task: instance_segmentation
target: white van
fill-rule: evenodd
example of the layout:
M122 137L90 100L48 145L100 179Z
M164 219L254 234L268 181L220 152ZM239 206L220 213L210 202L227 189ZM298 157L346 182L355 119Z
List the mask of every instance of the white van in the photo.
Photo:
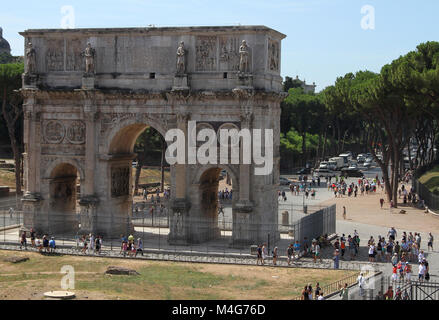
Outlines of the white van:
M344 159L341 157L332 157L334 158L330 158L329 161L331 163L335 163L336 165L336 169L334 170L337 170L343 168L345 165Z

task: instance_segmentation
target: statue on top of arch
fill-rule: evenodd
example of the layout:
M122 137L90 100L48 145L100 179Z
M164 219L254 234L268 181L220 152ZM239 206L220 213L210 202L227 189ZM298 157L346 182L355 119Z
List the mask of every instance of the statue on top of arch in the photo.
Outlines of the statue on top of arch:
M83 53L83 55L85 58L85 73L88 75L94 75L95 73L95 61L96 53L95 49L91 47L91 43L89 42Z

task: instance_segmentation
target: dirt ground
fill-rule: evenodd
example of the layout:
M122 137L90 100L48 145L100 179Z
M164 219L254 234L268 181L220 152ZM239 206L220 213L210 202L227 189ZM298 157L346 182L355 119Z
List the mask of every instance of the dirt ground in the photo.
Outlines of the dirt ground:
M346 220L367 224L386 227L393 226L398 230L405 230L415 232L421 232L425 233L432 232L433 234L439 232L439 216L435 216L424 212L425 210L417 209L402 203L402 199L398 199L398 208L391 209L384 192L378 191L376 193L362 196L358 195L356 198L352 196L350 198L346 195L341 198L333 198L322 203L322 205L329 205L336 204L337 210L337 219L343 220L343 206L346 206ZM380 198L384 198L385 202L382 209L380 206ZM400 210L405 210L406 214L400 214Z
M31 252L0 251L0 300L18 299L23 300L37 300L44 299L43 292L60 289L60 282L64 274L59 273L63 265L71 265L75 271L75 289L76 299L100 300L105 299L157 299L162 300L187 299L292 299L299 295L304 285L310 283L314 286L317 281L323 286L356 273L355 271L286 268L209 264L202 264L152 261L125 259L110 259L93 257L61 256L49 256ZM103 275L109 265L131 268L139 272L140 276L125 276ZM9 256L28 256L30 260L16 264L3 261Z

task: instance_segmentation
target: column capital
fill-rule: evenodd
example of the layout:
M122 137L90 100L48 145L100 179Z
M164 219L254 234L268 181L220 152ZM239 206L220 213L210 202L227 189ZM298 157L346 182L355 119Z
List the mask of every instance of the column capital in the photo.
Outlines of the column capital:
M191 115L191 113L187 111L181 111L177 113L177 123L180 124L184 124L190 119Z

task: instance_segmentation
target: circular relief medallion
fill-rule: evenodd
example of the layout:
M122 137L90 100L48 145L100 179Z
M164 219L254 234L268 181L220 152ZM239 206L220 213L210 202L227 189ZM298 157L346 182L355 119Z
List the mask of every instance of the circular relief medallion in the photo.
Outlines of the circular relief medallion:
M81 121L75 121L68 127L67 131L67 135L66 138L70 143L75 144L81 144L85 142L85 124Z
M46 125L44 129L44 136L46 141L50 143L60 143L63 139L65 135L65 128L63 124L61 122L57 121L49 121Z

